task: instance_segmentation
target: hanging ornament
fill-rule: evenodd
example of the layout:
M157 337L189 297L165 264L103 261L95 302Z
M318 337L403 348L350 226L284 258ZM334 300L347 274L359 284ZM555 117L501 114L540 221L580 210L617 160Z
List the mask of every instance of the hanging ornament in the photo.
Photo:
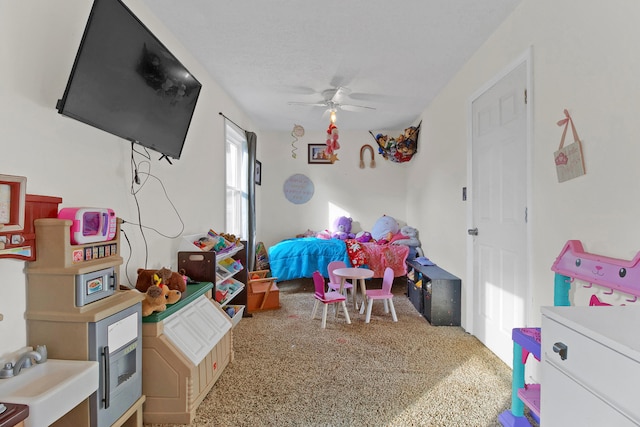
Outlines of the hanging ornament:
M305 132L304 127L296 124L293 128L291 135L294 139L291 144L292 146L292 158L296 158L297 157L296 150L297 152L297 148L295 145L299 138L303 137Z
M332 163L338 160L337 155L333 152L337 151L340 147L338 140L339 136L337 127L334 123L330 123L330 124L327 130L327 137L326 141L327 149L325 150L327 154L331 156Z

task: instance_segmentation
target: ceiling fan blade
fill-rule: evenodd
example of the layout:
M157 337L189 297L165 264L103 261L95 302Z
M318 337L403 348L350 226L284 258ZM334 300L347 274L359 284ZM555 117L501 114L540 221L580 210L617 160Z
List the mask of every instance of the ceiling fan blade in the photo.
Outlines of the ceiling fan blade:
M351 90L345 87L341 86L335 90L335 92L331 99L332 102L336 104L340 104L343 99L350 94Z
M317 103L299 102L288 102L288 105L308 106L313 107L325 107L328 105L325 103Z
M346 111L355 111L353 112L368 110L376 110L376 108L372 107L358 105L346 104L341 104L340 103L339 108Z

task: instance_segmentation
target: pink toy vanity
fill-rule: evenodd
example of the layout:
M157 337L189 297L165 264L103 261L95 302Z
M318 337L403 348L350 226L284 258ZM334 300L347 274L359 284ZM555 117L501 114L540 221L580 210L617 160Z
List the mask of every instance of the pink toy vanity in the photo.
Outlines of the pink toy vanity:
M640 295L640 252L630 261L586 253L580 241L570 239L563 248L551 268L555 272L554 295L554 307L542 307L542 328L514 328L512 332L514 347L512 395L512 408L499 415L499 422L504 426L531 426L529 419L524 416L524 406L528 408L532 418L544 425L640 425L640 407L637 403L637 385L640 380L640 336L634 332L640 323L640 305L637 300ZM525 367L529 354L542 363L542 384L525 384ZM571 306L569 295L573 283L587 289L593 289L588 306Z

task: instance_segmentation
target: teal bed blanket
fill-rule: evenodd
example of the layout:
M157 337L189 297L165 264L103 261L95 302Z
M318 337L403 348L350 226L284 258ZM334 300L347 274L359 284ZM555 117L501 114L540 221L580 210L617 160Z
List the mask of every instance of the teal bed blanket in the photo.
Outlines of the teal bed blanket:
M304 237L284 240L269 248L268 253L272 277L277 277L277 282L302 278L311 278L314 271L318 270L324 277L328 277L327 266L330 261L343 260L348 268L352 266L347 250L345 242L338 239L321 239L314 237Z

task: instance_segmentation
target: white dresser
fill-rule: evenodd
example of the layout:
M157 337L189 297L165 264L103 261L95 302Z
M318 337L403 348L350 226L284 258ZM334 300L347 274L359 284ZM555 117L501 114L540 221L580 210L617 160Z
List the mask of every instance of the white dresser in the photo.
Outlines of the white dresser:
M640 307L613 306L609 307L542 307L542 351L541 424L545 427L578 425L583 426L640 426Z

